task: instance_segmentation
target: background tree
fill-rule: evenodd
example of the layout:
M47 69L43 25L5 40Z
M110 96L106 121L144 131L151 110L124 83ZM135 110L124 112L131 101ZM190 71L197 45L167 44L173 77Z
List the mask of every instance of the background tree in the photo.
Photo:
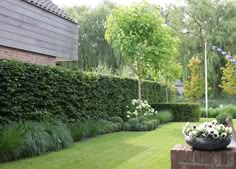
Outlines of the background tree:
M222 84L220 86L223 90L224 93L231 95L236 95L236 65L234 64L230 61L228 61L225 68L222 68L223 72L223 75L221 79L222 79ZM235 58L236 60L236 57Z
M161 77L161 79L163 79L165 87L166 93L165 91L166 95L166 101L168 104L169 100L169 96L168 93L169 93L168 89L172 87L173 87L174 82L175 80L180 78L182 71L182 66L180 64L171 62L167 63L166 61L165 66L162 70Z
M235 20L236 16L236 1L226 0L206 0L202 1L190 0L185 0L185 6L176 5L172 5L168 7L167 11L163 12L165 14L166 22L169 25L174 29L177 36L181 39L180 52L180 56L179 60L182 64L184 68L183 71L183 79L186 80L190 73L190 71L187 66L192 56L199 56L199 58L202 62L204 59L204 44L203 40L208 39L208 81L211 88L212 88L211 93L212 95L217 96L221 94L221 90L219 87L221 80L222 72L220 68L225 66L225 62L224 58L212 51L211 46L214 45L223 48L228 51L234 52L236 49L235 45L236 37L236 24ZM201 69L202 72L204 69Z
M164 25L163 19L158 8L145 2L135 4L129 7L119 7L118 9L114 9L108 19L106 26L106 32L105 36L108 41L115 49L119 50L124 57L127 64L131 66L134 72L138 79L138 89L139 103L141 103L141 79L153 71L157 71L164 67L165 61L176 57L177 49L176 50L177 43L177 39L171 36L171 32L170 28Z
M106 0L97 6L93 8L86 6L77 6L65 8L65 10L74 19L79 23L79 35L78 39L79 43L78 54L79 58L78 59L78 63L65 63L69 68L74 66L77 70L79 68L83 70L90 71L95 67L97 67L100 62L107 65L109 67L116 69L120 67L124 62L122 57L119 52L117 52L109 45L105 39L105 28L104 28L107 18L110 14L112 9L116 8L116 4L110 1Z
M188 98L192 99L193 101L198 100L203 96L204 92L204 83L203 76L201 74L201 61L197 58L199 57L191 57L193 58L189 61L189 65L188 66L191 71L191 75L185 83L185 96Z

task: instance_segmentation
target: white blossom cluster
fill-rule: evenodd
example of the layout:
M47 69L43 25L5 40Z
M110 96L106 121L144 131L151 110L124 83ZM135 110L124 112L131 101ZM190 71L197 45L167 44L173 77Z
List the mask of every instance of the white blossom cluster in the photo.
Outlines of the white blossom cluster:
M190 136L191 138L195 137L202 138L216 138L214 139L221 138L225 138L231 135L232 131L232 129L231 127L227 127L222 124L217 124L217 122L218 121L214 120L211 122L206 122L202 124L198 125L192 125L188 122L187 122L182 131L185 136Z
M126 107L128 108L127 114L127 118L137 117L142 116L149 116L153 115L158 114L158 111L156 111L150 106L146 100L141 100L141 104L139 106L139 100L133 99L130 105Z

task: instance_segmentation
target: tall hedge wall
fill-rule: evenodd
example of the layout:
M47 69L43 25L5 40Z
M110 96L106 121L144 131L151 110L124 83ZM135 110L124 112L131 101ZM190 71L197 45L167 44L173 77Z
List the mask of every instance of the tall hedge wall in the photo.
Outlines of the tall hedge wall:
M49 67L45 66L40 66L13 61L1 60L0 63L0 121L7 121L12 120L16 121L21 120L39 120L48 116L58 116L63 119L71 121L76 120L83 120L93 118L100 118L108 115L113 116L117 115L123 117L125 116L126 106L133 98L137 98L137 81L133 79L107 76L98 76L94 74ZM143 98L148 100L151 103L163 102L165 96L165 91L163 86L161 86L157 83L149 81L144 81L142 90Z
M173 114L173 120L177 122L187 122L187 121L191 122L195 122L200 120L201 113L200 108L200 104L194 103L158 103L156 104L152 104L152 107L157 110L171 110Z

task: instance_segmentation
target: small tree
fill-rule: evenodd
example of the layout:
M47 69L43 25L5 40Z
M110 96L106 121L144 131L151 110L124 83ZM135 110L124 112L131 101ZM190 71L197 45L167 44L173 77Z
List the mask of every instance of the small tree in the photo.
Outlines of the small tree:
M172 61L170 61L165 63L165 67L160 71L160 76L159 74L160 79L165 86L166 92L165 90L166 94L166 102L168 103L169 101L168 88L173 87L170 85L173 85L173 82L179 78L182 72L182 66L179 64Z
M176 56L176 51L177 40L171 36L170 28L164 25L163 19L158 8L145 2L140 3L136 4L129 7L122 7L113 10L107 21L106 26L106 31L105 36L107 40L113 47L119 49L125 59L127 64L131 66L134 72L138 79L138 88L139 104L141 104L141 79L152 72L152 71L161 69L164 65L165 61L172 58Z
M193 100L198 100L203 96L204 92L204 82L203 77L200 72L201 72L201 61L197 58L199 57L192 57L190 61L189 62L188 66L191 72L191 75L185 83L185 89L184 87L185 92L185 96Z
M220 86L223 90L223 92L231 95L236 95L236 66L233 62L229 61L227 62L229 63L227 63L225 68L222 68L223 72L223 75L221 79L222 81Z

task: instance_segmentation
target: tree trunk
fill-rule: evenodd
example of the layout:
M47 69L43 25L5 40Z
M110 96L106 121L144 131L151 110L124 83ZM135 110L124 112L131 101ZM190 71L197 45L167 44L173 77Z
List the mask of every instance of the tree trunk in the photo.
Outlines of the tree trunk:
M141 102L142 98L141 93L141 82L142 84L141 79L141 70L140 65L141 64L137 63L137 69L138 83L138 94L139 106L141 106Z
M167 79L165 79L165 87L166 91L165 89L166 95L166 103L168 103L168 90Z

